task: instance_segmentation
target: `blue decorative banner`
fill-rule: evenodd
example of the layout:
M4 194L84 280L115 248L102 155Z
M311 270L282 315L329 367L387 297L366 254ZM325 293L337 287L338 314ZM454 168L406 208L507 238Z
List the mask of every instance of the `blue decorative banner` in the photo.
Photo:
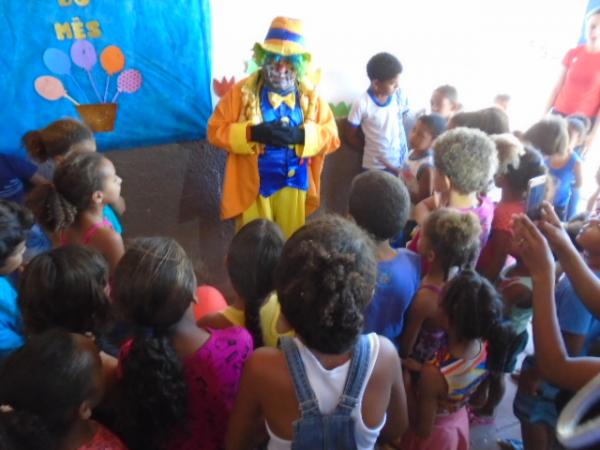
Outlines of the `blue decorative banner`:
M84 121L97 132L96 137L100 149L115 149L205 138L207 121L212 111L211 92L211 40L209 0L28 0L0 0L0 153L21 152L20 138L26 131L43 127L55 120L65 117L73 117Z

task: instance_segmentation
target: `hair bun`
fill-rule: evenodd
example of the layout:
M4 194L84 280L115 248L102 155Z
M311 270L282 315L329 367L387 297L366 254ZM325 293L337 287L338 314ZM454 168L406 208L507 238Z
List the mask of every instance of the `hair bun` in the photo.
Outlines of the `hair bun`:
M42 133L36 130L27 132L22 139L23 144L30 156L34 159L39 162L43 162L47 161L49 157L43 140Z

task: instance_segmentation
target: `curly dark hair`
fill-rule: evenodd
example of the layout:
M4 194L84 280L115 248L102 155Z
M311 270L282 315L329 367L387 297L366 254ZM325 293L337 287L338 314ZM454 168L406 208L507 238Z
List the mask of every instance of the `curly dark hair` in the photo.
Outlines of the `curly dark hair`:
M81 212L85 211L90 205L94 192L103 190L104 178L101 172L101 168L106 158L99 153L74 153L66 158L56 169L53 180L53 184L47 184L36 187L28 197L27 204L32 210L38 222L48 231L53 232L70 227L75 221Z
M510 188L516 193L520 193L524 197L526 193L530 179L547 173L547 167L540 152L527 145L524 148L524 152L519 158L519 162L518 167L515 168L513 164L509 164L504 175Z
M462 269L472 267L479 256L481 227L479 220L472 212L463 213L451 208L441 208L434 211L428 216L423 228L423 233L435 253L436 257L441 263L445 278L448 278L450 270L454 267Z
M26 241L28 233L34 223L32 214L29 210L11 201L0 199L0 267L4 266L7 260L15 251L20 244Z
M325 216L308 223L293 234L284 247L283 252L275 273L275 285L283 314L308 347L327 354L340 354L349 350L354 344L362 330L364 309L372 297L375 285L377 266L371 241L354 223L337 216Z
M196 280L191 262L180 245L172 238L140 238L133 240L115 270L111 293L117 307L128 320L141 328L122 357L122 376L120 387L122 405L119 409L119 426L124 439L130 449L159 449L164 445L174 426L180 424L187 415L187 390L182 365L169 339L169 332L172 326L179 322L194 300Z
M39 162L44 162L52 158L66 155L73 146L81 142L94 139L93 131L84 123L74 119L67 118L54 121L44 129L28 131L22 138L23 144L29 155L35 160Z
M349 196L349 213L358 225L379 241L390 239L397 235L404 227L408 218L411 205L408 190L400 179L386 172L378 170L372 170L361 173L353 179Z
M274 286L273 274L282 251L285 239L281 229L274 222L263 219L257 219L243 226L235 235L229 248L226 263L227 269L233 288L245 302L245 325L252 335L255 348L263 346L264 342L260 322L260 309L269 294L273 292Z
M470 268L461 272L445 285L441 306L448 318L450 327L455 331L458 339L464 340L485 339L488 343L488 353L487 368L493 372L499 372L503 370L510 347L517 337L509 323L503 322L503 312L504 306L500 296L494 287L487 279Z
M106 261L98 252L88 247L69 244L38 255L30 261L20 279L19 294L19 301L26 330L31 333L39 333L54 327L59 327L70 332L83 334L90 332L97 336L102 332L109 317L110 304L106 291L108 280L108 270Z
M555 154L561 154L565 153L568 147L569 138L567 121L563 118L559 116L549 116L532 125L525 133L523 137L524 141L528 143L537 149L543 154L547 156L551 156Z
M402 73L403 69L402 65L398 59L392 54L385 52L375 54L369 60L366 67L368 78L372 81L376 80L381 81L385 81L390 80Z
M77 417L76 412L84 401L96 402L100 400L102 385L102 364L97 350L89 338L57 329L53 329L31 337L24 346L9 356L0 369L0 404L11 406L16 414L25 414L18 416L4 416L2 422L12 440L18 442L26 438L13 432L10 421L18 421L25 425L34 423L41 428L35 432L41 437L50 438L56 445L69 431ZM52 443L48 446L43 448L53 448Z

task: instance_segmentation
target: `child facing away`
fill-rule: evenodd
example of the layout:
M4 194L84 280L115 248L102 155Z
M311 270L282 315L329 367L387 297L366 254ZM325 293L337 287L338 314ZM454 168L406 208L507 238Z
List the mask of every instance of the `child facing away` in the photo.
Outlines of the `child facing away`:
M416 222L420 225L424 223L428 215L433 211L441 207L449 207L464 212L471 211L478 217L481 225L480 241L483 248L487 241L491 227L494 211L493 203L486 196L479 194L486 190L496 171L498 161L494 142L482 131L461 127L443 133L434 143L434 161L435 167L434 186L435 190L434 195L422 201L415 206L414 214ZM417 250L418 232L408 247L413 250Z
M430 102L431 113L440 114L447 122L455 113L459 112L462 107L458 99L458 93L456 87L449 85L443 85L438 87L433 91Z
M541 151L546 158L546 162L552 182L553 198L552 203L559 218L563 221L569 220L568 213L568 207L571 196L579 196L578 192L582 184L582 166L581 159L577 153L572 150L577 141L570 142L567 123L564 118L557 116L551 116L541 120L528 129L524 135L524 140Z
M285 241L282 231L274 222L263 219L257 219L243 226L235 235L230 245L226 260L227 271L235 294L233 301L225 310L202 317L198 322L198 326L219 329L235 326L245 327L252 335L255 348L266 346L276 347L280 337L291 333L280 313L280 306L275 295L273 295L274 287L273 275Z
M72 153L82 153L97 152L96 144L93 133L87 125L77 120L66 118L53 122L43 129L28 131L21 140L31 159L39 164L38 170L39 174L49 181L53 180L56 166ZM121 195L117 200L110 204L105 205L103 211L104 215L111 223L115 232L122 234L122 227L117 214L122 215L125 211L125 201Z
M10 356L0 370L0 431L0 447L9 450L35 449L56 450L127 450L124 444L107 428L91 419L92 411L102 398L104 390L101 361L96 346L91 339L79 334L71 334L59 329L54 329L31 337L25 345Z
M471 213L463 213L447 208L441 208L430 214L423 227L418 250L422 257L428 261L429 270L423 278L419 289L407 314L406 325L401 341L400 354L403 358L409 357L418 363L423 363L430 360L446 341L446 329L439 319L439 309L443 287L456 271L472 267L478 256L480 247L479 240L481 227L476 216ZM409 361L407 366L414 371L417 367Z
M390 244L390 239L398 235L406 223L410 208L410 201L407 190L401 180L386 172L373 170L358 175L353 180L349 197L349 213L356 223L374 239L378 270L375 292L371 301L366 307L364 313L364 333L375 332L388 338L397 346L404 327L404 319L406 312L419 285L421 276L420 271L421 262L418 255L407 249L394 249Z
M507 344L512 337L512 330L502 323L502 303L492 284L472 270L464 270L444 286L440 307L440 315L447 324L448 334L448 343L436 353L433 359L422 366L417 386L409 392L409 403L416 412L411 419L411 427L402 440L402 449L469 450L469 423L466 405L477 392L487 388L485 381L490 373L503 370Z
M269 435L268 449L289 449L346 448L373 449L378 438L383 442L395 440L407 428L407 411L400 362L394 347L388 340L373 333L362 335L363 312L372 295L376 280L376 260L369 239L356 225L340 217L324 216L308 223L300 229L286 242L275 276L276 289L283 313L296 332L296 338L282 337L282 349L258 348L245 366L239 395L230 421L226 449L232 450L253 448L256 430L264 423Z
M193 307L195 301L196 279L191 262L180 245L170 238L141 238L133 241L115 271L111 294L117 307L126 319L138 327L137 334L123 345L119 359L120 378L118 382L121 398L118 410L118 420L125 443L133 449L180 449L189 448L222 449L230 412L237 394L242 368L252 349L252 338L244 328L232 327L220 330L200 328L196 324Z
M510 131L508 114L503 110L496 107L489 107L481 110L466 112L460 112L452 116L448 123L448 129L463 127L471 128L480 130L489 135L508 133Z
M15 203L0 199L0 360L6 357L13 351L23 345L24 341L21 314L18 302L18 296L10 278L20 267L23 261L23 256L26 250L26 243L27 235L33 223L33 217L27 209Z
M399 79L403 69L399 60L393 55L384 52L374 55L367 64L367 72L370 82L370 87L354 103L348 116L347 138L350 143L358 148L363 146L359 136L359 127L364 135L364 151L362 163L363 169L376 169L385 170L397 175L406 157L408 151L405 133L403 125L403 116L408 113L407 101L403 92L399 87Z
M417 120L409 138L410 151L402 169L401 176L406 184L410 194L411 202L416 204L433 194L434 182L434 166L432 145L436 138L446 130L447 122L441 115L433 113L433 114L420 116Z
M122 237L113 228L111 224L103 215L103 207L107 204L117 201L120 196L122 179L115 173L115 168L111 161L98 153L74 153L61 162L54 173L53 184L40 186L33 191L28 199L28 204L33 211L38 222L51 234L55 245L77 244L86 245L96 249L106 258L111 272L113 271L124 252Z
M497 147L500 165L495 177L495 185L502 189L501 200L495 206L490 236L478 263L478 271L492 282L495 282L505 264L510 253L512 238L512 215L525 212L525 204L529 180L546 173L547 169L542 155L532 147L522 145L517 138L509 134L504 134L493 137Z

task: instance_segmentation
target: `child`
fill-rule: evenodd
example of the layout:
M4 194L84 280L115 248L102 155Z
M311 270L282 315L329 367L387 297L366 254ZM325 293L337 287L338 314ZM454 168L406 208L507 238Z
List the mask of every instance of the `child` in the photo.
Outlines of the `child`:
M447 208L441 208L431 214L424 225L419 243L419 253L428 263L429 269L423 279L407 316L406 327L401 339L400 355L405 358L409 356L420 363L430 360L446 340L444 328L438 319L439 314L440 294L445 284L455 271L471 267L479 254L479 238L481 227L475 215L471 213L463 213Z
M276 296L272 294L274 290L273 274L284 244L284 236L278 225L265 219L257 219L245 225L237 232L232 241L226 259L226 265L230 280L235 292L235 297L231 305L221 312L207 315L198 321L198 326L219 329L235 326L246 327L252 336L255 348L265 345L276 347L280 335L286 334L282 329L283 325L280 320L280 308Z
M87 125L77 120L67 118L54 121L44 129L29 131L22 138L23 144L31 158L40 164L39 169L40 174L48 180L53 179L56 166L72 153L83 153L96 152L96 143L92 132ZM105 217L110 221L115 231L121 235L122 227L116 212L121 216L125 211L125 201L120 195L118 200L109 205L105 205L103 212Z
M499 94L494 97L493 103L494 105L495 106L501 109L508 114L510 102L511 102L511 96L508 94Z
M410 134L410 146L411 150L405 162L401 176L404 180L409 190L411 201L414 205L433 194L434 171L432 146L435 139L446 130L447 122L442 116L434 113L435 114L420 116Z
M352 183L349 199L349 214L359 226L369 233L375 241L378 264L377 284L373 298L366 308L364 314L364 333L375 332L389 338L396 346L404 328L404 316L418 287L420 279L420 259L418 255L406 249L393 249L390 244L390 239L402 231L408 217L410 206L410 200L406 189L400 179L382 171L368 171L355 177Z
M490 107L481 110L469 112L461 112L452 116L448 123L448 129L463 127L471 128L480 130L489 135L508 133L510 130L509 123L509 119L505 111L496 107Z
M119 422L125 442L133 449L174 449L189 448L222 449L230 411L237 393L242 367L252 350L252 339L245 329L236 326L218 331L197 327L193 309L196 280L192 265L181 247L171 238L142 238L133 241L115 271L111 294L124 317L139 327L137 335L123 346L119 357L121 374L119 382L122 399L119 410Z
M84 336L55 329L30 338L25 346L10 356L0 371L0 403L3 407L0 411L0 427L7 441L14 443L15 449L32 448L55 450L71 449L84 450L127 450L122 442L107 428L91 419L92 411L102 398L104 390L100 357L92 340Z
M568 128L566 120L557 116L551 116L540 121L532 126L524 135L524 139L543 153L547 158L546 163L548 167L548 172L552 180L554 194L553 201L554 208L559 218L563 221L569 220L568 213L568 206L571 195L579 196L578 191L582 184L582 168L581 159L574 149L576 142L569 139Z
M370 82L370 87L360 98L355 101L348 116L347 138L349 142L357 147L361 146L358 137L359 126L365 137L362 165L363 169L378 169L385 170L397 175L405 159L408 152L404 128L402 122L402 117L408 113L407 101L403 93L399 88L399 78L402 71L402 65L396 57L388 53L378 53L371 58L367 65L367 72Z
M282 339L282 350L264 348L258 349L246 364L239 395L230 421L226 448L232 450L252 448L256 430L265 425L269 434L269 448L289 449L344 448L373 448L379 436L383 442L393 440L403 433L407 425L407 412L400 364L395 348L388 340L373 333L362 335L363 311L371 297L376 281L376 261L369 240L357 226L339 217L325 216L310 222L298 231L286 242L275 276L277 293L285 316L299 337Z
M585 116L578 114L573 114L566 117L568 128L570 142L573 141L574 145L574 151L584 159L584 150L586 145L586 141L591 128L591 120Z
M430 102L431 112L441 115L447 121L456 113L460 110L462 106L458 100L458 94L456 88L450 85L442 85L434 90Z
M53 179L53 184L38 187L31 193L28 202L40 224L53 235L54 242L59 245L74 244L88 245L96 249L105 257L112 273L124 251L122 238L103 215L104 205L117 201L120 196L122 179L116 174L112 161L97 153L74 153L68 157L58 166Z
M479 194L486 190L498 164L495 145L489 137L479 130L464 128L458 128L443 133L434 143L435 182L435 194L416 205L414 213L416 222L421 225L433 210L442 207L451 207L463 212L470 211L478 216L481 226L480 242L483 247L488 238L493 218L493 204L487 197ZM418 241L418 234L411 242L409 248L416 250Z
M20 204L24 204L25 191L28 185L38 185L43 184L45 180L42 176L38 174L36 166L26 160L10 155L0 155L0 198Z
M546 167L542 155L536 150L530 147L523 147L512 135L500 135L494 139L499 152L500 162L500 168L495 177L496 186L502 189L502 196L500 202L495 207L491 233L478 264L478 271L488 278L491 282L495 281L506 262L512 242L512 215L525 212L525 203L529 180L546 173ZM511 153L511 147L513 156L507 158L500 155L503 153Z
M17 300L17 293L8 277L17 271L23 262L23 256L26 250L26 242L27 234L33 223L33 219L31 213L23 207L12 202L0 199L0 359L5 357L14 350L22 346L24 342L22 330L21 315Z
M494 288L487 280L471 270L465 270L452 279L443 290L440 311L448 327L448 345L439 350L433 359L421 368L418 384L414 392L416 413L410 429L403 439L402 449L468 450L469 446L469 424L466 405L476 392L487 387L485 381L489 373L503 370L507 343L513 335L510 329L502 324L502 304Z

